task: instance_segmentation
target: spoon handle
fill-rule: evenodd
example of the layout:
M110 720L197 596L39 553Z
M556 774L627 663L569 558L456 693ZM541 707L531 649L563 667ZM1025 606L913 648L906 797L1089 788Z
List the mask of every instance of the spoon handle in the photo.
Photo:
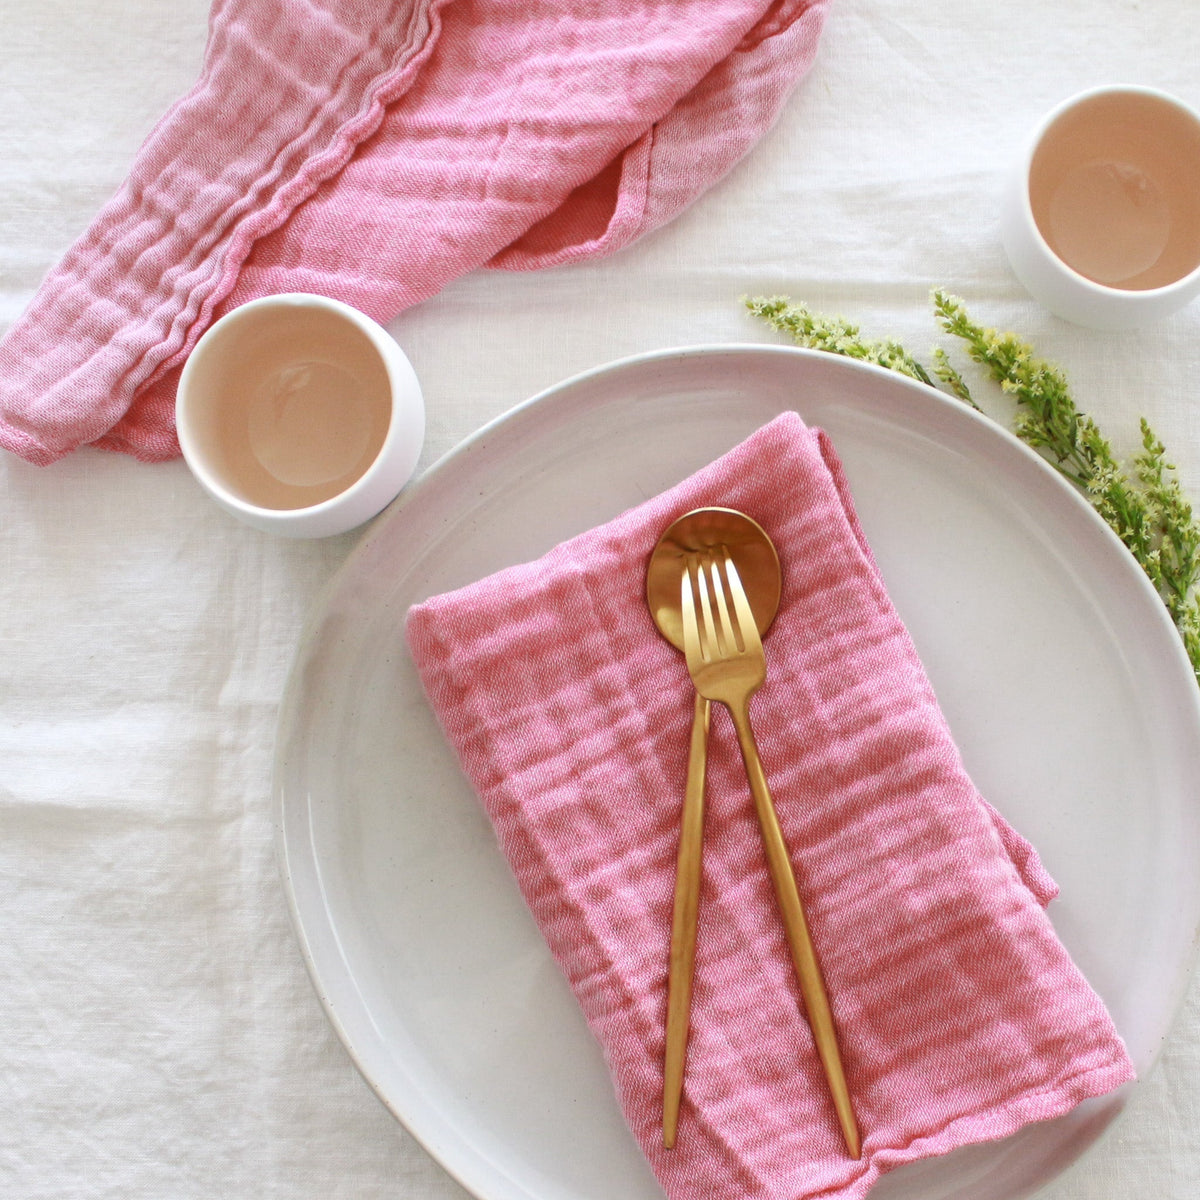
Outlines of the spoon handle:
M669 1150L675 1144L682 1093L693 976L702 858L702 838L710 701L696 694L678 852L669 968L663 1103L663 1145Z
M842 1063L830 1005L787 848L770 793L750 723L747 698L742 704L733 703L728 706L735 725L761 830L768 865L808 1020L847 1148L852 1158L861 1159L861 1140Z

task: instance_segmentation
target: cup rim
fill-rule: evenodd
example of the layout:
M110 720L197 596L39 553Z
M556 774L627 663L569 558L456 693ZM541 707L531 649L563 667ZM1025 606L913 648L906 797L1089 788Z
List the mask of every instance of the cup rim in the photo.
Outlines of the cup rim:
M176 395L176 430L182 454L188 466L210 492L228 506L250 517L282 523L292 523L329 512L353 502L358 494L370 487L382 470L388 451L400 435L400 409L413 382L399 371L395 355L404 353L380 325L366 314L344 302L315 293L287 292L255 298L229 311L206 329L190 353L182 369ZM389 409L387 430L378 450L369 465L347 488L317 503L297 508L273 508L251 503L232 491L214 475L193 441L182 416L186 415L188 391L187 385L205 341L215 329L227 329L247 319L247 315L264 309L289 307L321 308L342 317L367 337L385 369L389 383Z
M1105 95L1133 95L1153 98L1169 105L1186 116L1200 132L1200 111L1173 94L1151 85L1120 83L1093 86L1068 96L1046 112L1027 139L1019 165L1020 203L1022 216L1038 246L1052 263L1076 286L1096 297L1108 301L1116 300L1127 305L1146 305L1194 287L1200 278L1200 263L1180 278L1155 288L1129 289L1102 284L1082 274L1062 259L1047 242L1033 214L1029 183L1034 156L1052 125L1062 116L1086 102Z

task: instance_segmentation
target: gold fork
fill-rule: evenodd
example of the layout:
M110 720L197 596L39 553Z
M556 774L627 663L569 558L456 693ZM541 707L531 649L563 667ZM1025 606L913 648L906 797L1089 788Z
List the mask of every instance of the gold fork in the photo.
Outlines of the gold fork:
M734 722L760 826L768 865L807 1015L847 1148L854 1159L861 1158L861 1141L847 1087L830 1006L782 831L775 811L750 723L749 699L766 681L766 664L759 633L736 568L727 550L722 546L722 563L733 610L732 616L716 558L689 558L681 582L681 604L685 657L698 695L726 706Z

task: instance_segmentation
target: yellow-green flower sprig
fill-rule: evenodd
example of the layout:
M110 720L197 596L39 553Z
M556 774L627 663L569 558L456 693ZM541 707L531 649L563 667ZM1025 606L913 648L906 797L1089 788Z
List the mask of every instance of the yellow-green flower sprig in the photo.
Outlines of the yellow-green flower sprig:
M1200 683L1200 528L1162 443L1145 420L1141 421L1142 447L1129 468L1122 465L1093 419L1077 409L1062 371L1036 355L1032 347L1018 337L978 325L969 316L962 301L938 289L931 295L935 315L943 330L960 341L968 354L1018 405L1013 432L1033 448L1082 491L1148 575L1176 625ZM750 312L803 346L881 365L949 393L979 410L965 380L940 347L933 352L933 370L928 370L901 345L892 340L869 341L848 321L823 317L783 297L746 300Z
M863 338L859 327L839 317L832 318L812 313L805 306L793 303L786 297L745 299L748 310L776 330L786 334L798 345L876 364L913 378L932 387L937 386L927 369L899 343L890 339L870 341Z

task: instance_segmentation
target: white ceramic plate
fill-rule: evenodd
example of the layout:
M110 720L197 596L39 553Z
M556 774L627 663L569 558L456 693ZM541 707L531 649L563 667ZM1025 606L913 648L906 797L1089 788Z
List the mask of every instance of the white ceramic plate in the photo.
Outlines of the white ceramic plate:
M464 1187L489 1200L649 1200L662 1195L621 1119L600 1053L520 897L483 813L427 707L401 634L410 604L530 557L676 483L788 407L828 430L843 458L863 524L893 598L914 638L976 784L1037 847L1063 890L1050 911L1065 945L1106 1002L1142 1076L1154 1062L1184 989L1199 912L1200 814L1191 777L1200 761L1200 701L1176 634L1141 572L1090 509L1055 473L1005 432L952 400L883 370L789 348L744 345L644 355L573 379L512 410L441 460L383 516L334 581L297 655L281 716L276 773L280 860L304 955L328 1015L363 1074L389 1108ZM902 1169L880 1181L875 1196L1004 1200L1036 1190L1091 1144L1127 1099L1127 1090L1007 1140Z

